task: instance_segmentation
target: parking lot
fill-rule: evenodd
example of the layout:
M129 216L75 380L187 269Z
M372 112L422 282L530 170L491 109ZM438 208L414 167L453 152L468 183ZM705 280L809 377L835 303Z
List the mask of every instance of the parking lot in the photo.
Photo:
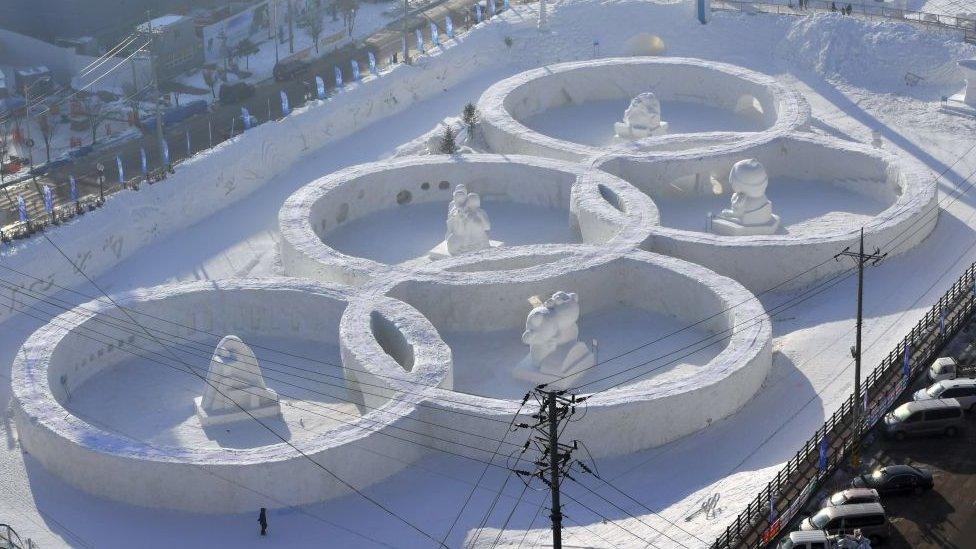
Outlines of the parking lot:
M916 495L884 496L881 501L892 526L890 537L883 546L892 549L937 548L958 549L976 548L976 413L967 413L964 430L954 437L936 436L914 437L899 441L883 436L878 427L868 434L862 449L863 469L867 472L886 465L907 464L927 469L933 473L934 489ZM941 356L952 356L960 365L976 364L976 322L972 321L948 346ZM832 478L805 508L806 514L814 514L821 497L848 487L853 473L841 470ZM910 400L912 393L931 384L927 377L916 381L899 401L899 405Z

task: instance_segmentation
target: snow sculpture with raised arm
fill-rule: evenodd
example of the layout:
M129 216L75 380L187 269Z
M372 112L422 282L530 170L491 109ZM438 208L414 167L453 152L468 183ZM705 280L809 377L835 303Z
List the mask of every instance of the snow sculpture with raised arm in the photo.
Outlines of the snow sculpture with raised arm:
M562 389L571 386L582 373L595 364L595 358L584 342L579 341L578 323L580 314L580 308L577 294L558 291L543 303L537 296L529 300L534 306L526 318L526 328L522 336L522 341L529 346L529 353L516 367L514 371L515 377L537 384L548 383L554 388Z
M653 92L646 92L640 94L632 100L625 112L623 121L614 124L615 135L621 139L634 140L656 135L661 135L667 132L668 124L661 120L661 105Z
M760 235L776 233L780 224L780 218L772 213L772 205L765 194L768 183L768 177L763 165L757 159L748 159L737 162L731 170L729 180L733 193L731 201L731 208L723 210L712 222L712 231L718 234L728 236Z
M277 393L266 386L256 357L251 349L237 335L227 335L220 341L212 357L207 376L207 384L203 395L194 399L195 409L203 427L249 419L253 416L259 418L276 416L280 414L280 406Z
M490 229L490 222L486 213L481 207L479 194L469 193L463 184L459 184L455 188L452 201L449 207L447 222L446 244L448 253L453 256L465 253L489 248L490 244L488 233Z

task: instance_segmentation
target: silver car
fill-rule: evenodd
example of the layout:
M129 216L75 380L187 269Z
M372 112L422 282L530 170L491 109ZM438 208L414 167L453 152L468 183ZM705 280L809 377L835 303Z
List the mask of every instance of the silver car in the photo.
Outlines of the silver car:
M869 488L848 488L848 489L836 492L822 500L820 506L821 508L855 504L880 502L880 497L877 490Z
M954 399L928 399L930 400L914 401L903 404L884 417L883 425L884 433L899 440L912 435L935 434L943 434L947 436L955 436L964 426L963 410L958 401Z
M921 401L933 399L942 399L951 398L957 400L964 409L972 411L976 411L976 379L960 378L955 379L939 381L924 389L922 389L913 394L913 401Z

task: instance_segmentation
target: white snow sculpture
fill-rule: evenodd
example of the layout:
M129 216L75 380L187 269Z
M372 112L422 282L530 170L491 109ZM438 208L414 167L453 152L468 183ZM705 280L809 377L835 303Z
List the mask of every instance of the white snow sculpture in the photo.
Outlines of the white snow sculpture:
M530 347L529 353L516 367L514 371L515 377L537 384L548 383L555 388L567 388L587 369L595 365L595 357L583 342L579 341L578 319L581 313L577 294L558 291L543 303L537 296L529 301L535 306L529 313L526 320L526 327L521 340Z
M459 184L455 188L448 212L446 242L448 253L453 256L465 253L489 248L490 242L488 235L490 228L490 222L486 213L481 207L479 194L469 193L463 184Z
M228 423L258 417L272 417L280 414L280 406L276 392L266 387L257 358L251 349L236 335L227 335L220 341L212 357L207 376L207 385L203 395L194 399L196 411L202 425L207 426Z
M633 140L666 133L669 125L661 120L661 110L660 103L653 92L644 92L635 97L625 111L623 121L614 124L615 133L619 138Z
M976 107L976 59L968 59L957 62L960 68L966 81L966 88L963 101L968 105Z
M737 162L731 170L729 180L733 193L731 201L731 208L723 210L712 222L712 231L718 234L729 236L772 234L779 230L780 218L772 213L772 205L765 194L768 183L768 177L763 165L757 159L748 159Z

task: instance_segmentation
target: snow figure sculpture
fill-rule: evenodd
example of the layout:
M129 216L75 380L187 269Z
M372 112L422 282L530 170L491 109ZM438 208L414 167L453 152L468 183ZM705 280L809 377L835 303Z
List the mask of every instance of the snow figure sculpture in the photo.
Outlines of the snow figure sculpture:
M201 423L205 427L258 417L272 417L280 414L280 406L277 394L266 386L257 360L252 350L237 335L227 335L220 341L212 357L207 376L207 385L203 395L194 399L196 411Z
M661 135L667 132L668 124L661 120L661 110L660 103L653 92L646 92L640 94L632 100L625 112L623 121L614 124L615 133L620 139L634 140L656 135Z
M446 242L448 253L453 256L465 253L489 248L490 244L488 233L490 229L490 222L486 213L481 207L479 194L469 193L463 184L459 184L455 188L448 212Z
M731 208L723 210L712 222L712 228L715 233L728 236L772 234L779 230L780 218L772 213L772 205L765 195L768 179L764 166L754 158L737 162L731 170L729 180L733 193L731 201Z
M960 60L958 64L962 71L966 82L966 88L963 101L968 105L976 108L976 59Z
M526 328L522 336L522 342L530 346L529 353L516 367L514 371L515 377L537 384L548 383L555 388L567 388L587 369L595 365L595 357L583 342L579 341L578 323L580 314L580 308L577 294L558 291L543 303L537 296L529 300L534 306L526 318Z

